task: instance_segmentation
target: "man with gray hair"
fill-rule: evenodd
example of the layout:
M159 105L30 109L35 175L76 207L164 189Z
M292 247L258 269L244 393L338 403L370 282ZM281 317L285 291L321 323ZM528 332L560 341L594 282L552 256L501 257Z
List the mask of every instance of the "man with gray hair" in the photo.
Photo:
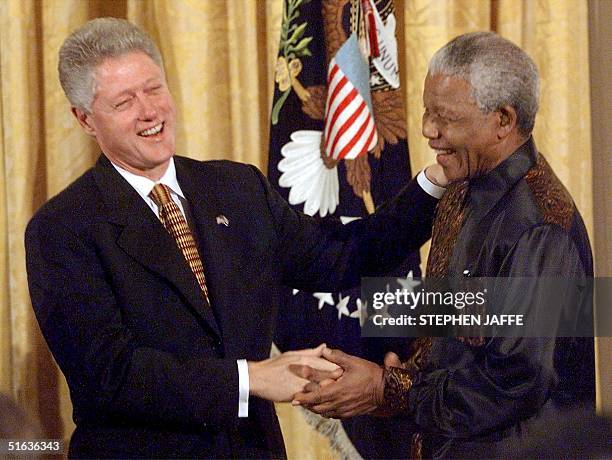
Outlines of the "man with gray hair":
M288 401L309 381L290 372L289 366L306 364L320 369L327 378L337 378L343 370L320 358L324 346L269 358L281 283L303 290L328 291L357 284L361 275L378 273L399 263L429 237L436 199L420 185L436 190L423 174L374 216L343 226L336 219L322 223L292 210L255 167L224 161L200 162L175 155L176 118L159 51L149 36L127 21L101 17L87 23L67 38L60 51L59 79L81 128L96 140L102 152L96 165L46 204L35 214L26 231L27 271L32 302L40 328L69 385L76 428L70 443L70 457L155 458L282 457L286 454L272 401Z
M588 294L583 287L587 278L593 276L591 250L582 218L565 188L537 149L531 135L538 109L539 79L535 64L521 48L491 32L466 33L451 41L432 56L424 86L422 132L451 183L438 206L426 274L429 278L505 277L512 293L522 296L521 304L550 315L550 331L579 313L577 307ZM402 362L397 354L388 353L384 368L336 350L325 349L323 356L345 369L336 382L307 386L307 391L296 396L294 402L329 417L349 417L364 414L411 417L415 423L415 433L410 443L411 457L506 457L518 438L529 436L525 426L534 421L533 415L586 399L592 403L594 394L592 339L534 337L455 337L414 339ZM570 311L567 317L555 316L544 307L547 291L535 281L532 291L512 291L515 279L561 278L567 287L566 304L559 306L559 311ZM510 305L517 297L502 300Z

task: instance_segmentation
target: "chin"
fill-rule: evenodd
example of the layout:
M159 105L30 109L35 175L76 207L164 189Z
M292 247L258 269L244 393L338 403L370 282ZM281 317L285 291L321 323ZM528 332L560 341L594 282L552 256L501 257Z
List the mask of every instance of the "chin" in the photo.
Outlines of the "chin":
M443 171L449 182L454 182L466 180L468 175L466 170L456 161L452 161L450 164L442 165Z
M163 163L169 160L173 155L174 151L168 148L164 148L159 150L149 152L147 156L151 161L153 163Z
M458 180L460 180L460 174L458 174L457 169L452 167L444 166L443 165L443 170L444 174L448 180L450 182L454 182Z

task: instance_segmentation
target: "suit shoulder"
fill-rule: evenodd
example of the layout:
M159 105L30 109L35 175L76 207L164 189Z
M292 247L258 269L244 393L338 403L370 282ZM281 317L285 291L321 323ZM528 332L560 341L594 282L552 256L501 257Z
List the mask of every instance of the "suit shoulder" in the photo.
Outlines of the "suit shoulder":
M244 185L257 179L260 180L264 177L259 169L254 165L228 160L208 160L202 161L178 156L174 158L176 162L193 173L206 177L208 181L214 179L215 183L231 185L237 182Z
M85 220L78 218L83 216L83 212L87 210L95 200L95 196L99 194L93 176L93 170L91 168L74 181L63 190L51 198L36 211L30 221L29 227L38 223L46 223L51 221L64 222L71 225L78 225L78 221L84 222Z
M212 171L219 172L237 173L249 171L254 169L259 170L256 166L246 163L223 159L215 160L198 160L181 156L175 156L175 161L192 170Z

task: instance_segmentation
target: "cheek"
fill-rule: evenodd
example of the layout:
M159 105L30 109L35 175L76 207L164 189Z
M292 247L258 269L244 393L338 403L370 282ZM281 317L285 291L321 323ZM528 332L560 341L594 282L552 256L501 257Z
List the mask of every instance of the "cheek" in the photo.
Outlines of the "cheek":
M117 132L126 133L134 130L135 120L137 119L137 115L130 110L127 110L123 112L118 112L111 117L108 118L105 124L108 132Z
M163 108L164 111L168 114L174 115L176 111L174 103L171 97L167 96L169 97L164 97L160 103Z
M122 123L114 123L105 125L103 134L106 140L116 144L120 144L125 142L129 134L130 130L126 124Z
M474 135L474 134L464 127L460 126L455 126L447 128L447 138L453 143L455 147L459 149L467 147Z

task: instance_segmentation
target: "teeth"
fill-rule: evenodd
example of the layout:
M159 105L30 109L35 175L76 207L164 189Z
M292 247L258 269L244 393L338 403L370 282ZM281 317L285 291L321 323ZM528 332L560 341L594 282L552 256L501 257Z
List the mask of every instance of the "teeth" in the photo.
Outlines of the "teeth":
M150 136L156 134L160 132L163 126L163 122L159 124L146 130L140 132L139 135L142 136Z

